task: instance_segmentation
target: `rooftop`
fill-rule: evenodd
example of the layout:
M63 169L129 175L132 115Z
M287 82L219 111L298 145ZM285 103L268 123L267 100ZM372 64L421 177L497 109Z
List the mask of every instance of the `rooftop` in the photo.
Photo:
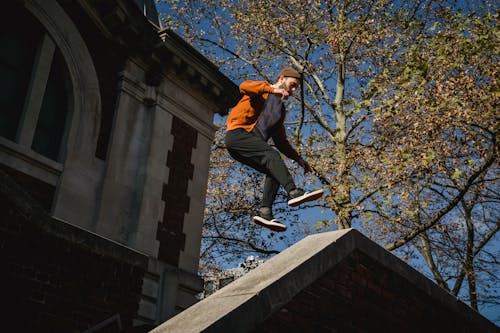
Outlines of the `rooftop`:
M169 332L371 332L500 332L499 328L407 264L354 229L311 235L267 261L252 271L157 327L152 333Z

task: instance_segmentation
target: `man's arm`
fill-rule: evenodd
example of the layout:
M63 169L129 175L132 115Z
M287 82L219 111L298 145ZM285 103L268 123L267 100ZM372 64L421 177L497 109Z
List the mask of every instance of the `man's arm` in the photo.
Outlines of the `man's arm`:
M313 171L312 169L307 161L302 158L294 148L290 144L286 137L286 133L285 129L282 124L276 131L272 137L275 144L279 151L289 158L295 161L304 168L305 173Z
M261 95L265 93L276 94L281 94L282 98L286 99L289 95L286 90L281 88L277 88L264 81L254 81L248 80L241 83L239 88L242 94L252 96L257 95Z
M254 81L248 80L241 83L239 89L240 87L240 92L245 95L253 96L254 95L261 95L265 93L272 93L274 92L274 88L268 83L264 81Z

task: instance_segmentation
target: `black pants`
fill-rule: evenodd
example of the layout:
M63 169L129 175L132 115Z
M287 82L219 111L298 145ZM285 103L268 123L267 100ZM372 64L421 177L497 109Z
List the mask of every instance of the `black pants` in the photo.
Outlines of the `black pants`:
M294 181L282 159L278 151L269 145L256 134L251 132L250 133L243 129L237 128L226 133L225 140L229 154L236 160L266 175L265 180L264 191L262 201L262 207L269 207L271 208L278 192L280 184L283 186L287 193L296 188Z

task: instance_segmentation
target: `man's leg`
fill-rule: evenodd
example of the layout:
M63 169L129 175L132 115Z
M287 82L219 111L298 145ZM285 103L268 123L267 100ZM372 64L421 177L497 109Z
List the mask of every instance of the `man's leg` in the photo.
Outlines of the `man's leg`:
M242 129L235 129L226 133L226 145L231 156L235 159L261 172L266 174L263 202L265 201L267 207L271 207L280 185L282 185L288 193L296 187L292 177L278 152L259 137L253 133L249 133Z
M263 202L262 206L271 208L280 184L284 187L290 198L288 202L289 206L296 206L302 203L318 199L323 195L323 189L310 192L305 192L301 189L297 188L290 174L279 153L254 133L249 133L242 129L235 129L226 133L226 144L229 152L233 158L267 175L264 189Z
M279 189L280 183L273 177L269 175L266 175L265 179L264 190L262 200L262 207L267 207L271 208L277 195Z

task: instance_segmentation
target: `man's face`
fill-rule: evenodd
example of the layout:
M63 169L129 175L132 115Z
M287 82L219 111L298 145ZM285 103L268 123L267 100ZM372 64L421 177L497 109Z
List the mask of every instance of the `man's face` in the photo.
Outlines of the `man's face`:
M284 77L281 85L283 89L287 90L287 91L290 95L294 95L300 83L298 79L297 78L289 77Z

